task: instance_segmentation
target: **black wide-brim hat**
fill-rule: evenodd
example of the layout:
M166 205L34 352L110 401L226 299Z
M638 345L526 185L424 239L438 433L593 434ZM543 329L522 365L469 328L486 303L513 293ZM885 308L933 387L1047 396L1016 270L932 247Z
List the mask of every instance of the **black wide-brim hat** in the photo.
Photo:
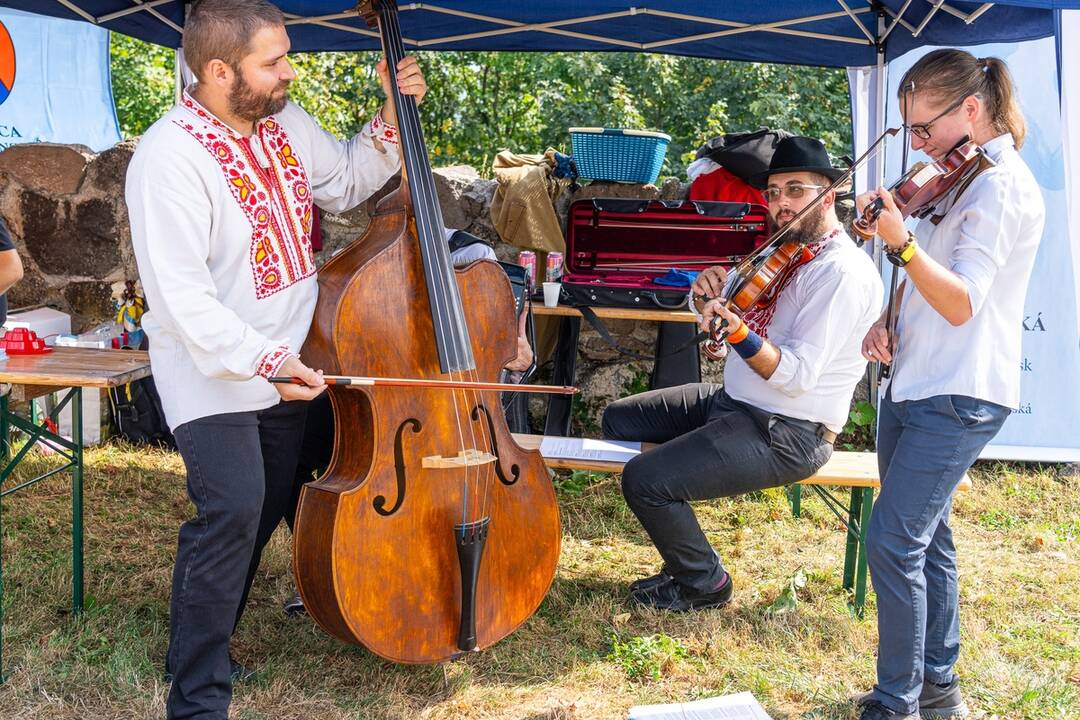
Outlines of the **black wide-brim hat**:
M751 177L750 184L759 188L766 188L769 175L792 172L810 172L819 173L834 181L846 173L845 169L833 167L826 149L822 142L813 138L801 136L792 136L781 140L776 147L767 171Z

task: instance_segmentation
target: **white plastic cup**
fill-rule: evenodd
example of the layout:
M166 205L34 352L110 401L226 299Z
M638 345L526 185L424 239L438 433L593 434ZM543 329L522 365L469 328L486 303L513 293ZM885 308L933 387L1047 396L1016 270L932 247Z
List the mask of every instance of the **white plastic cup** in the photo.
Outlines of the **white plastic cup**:
M544 305L547 307L556 307L558 304L560 294L561 284L560 282L543 282Z

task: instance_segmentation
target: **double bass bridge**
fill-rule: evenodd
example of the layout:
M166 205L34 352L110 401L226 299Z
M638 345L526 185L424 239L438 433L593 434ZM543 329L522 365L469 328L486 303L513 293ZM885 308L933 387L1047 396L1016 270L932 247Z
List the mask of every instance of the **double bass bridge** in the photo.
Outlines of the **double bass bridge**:
M422 467L426 469L459 469L486 465L496 462L498 458L492 453L470 448L460 452L455 456L447 457L439 455L426 456L422 458Z

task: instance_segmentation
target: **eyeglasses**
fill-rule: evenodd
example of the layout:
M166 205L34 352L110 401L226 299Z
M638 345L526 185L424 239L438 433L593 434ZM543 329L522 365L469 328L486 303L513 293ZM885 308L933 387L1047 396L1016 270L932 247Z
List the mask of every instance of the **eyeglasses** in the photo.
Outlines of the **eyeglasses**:
M918 123L905 126L911 133L924 140L928 140L931 138L930 127L939 119L955 111L963 102L967 96L961 98L952 105L929 121L925 123Z
M791 199L798 199L802 197L807 190L820 190L826 186L813 184L788 184L783 187L771 186L764 190L764 194L769 202L774 202L779 199L782 194Z

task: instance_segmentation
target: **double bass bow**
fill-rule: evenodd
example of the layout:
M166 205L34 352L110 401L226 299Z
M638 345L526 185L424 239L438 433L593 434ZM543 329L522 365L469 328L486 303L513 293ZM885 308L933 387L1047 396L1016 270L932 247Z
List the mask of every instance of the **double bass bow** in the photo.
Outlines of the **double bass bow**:
M551 584L559 555L561 530L554 490L540 453L519 448L508 430L497 390L488 386L516 353L517 325L510 283L497 263L478 262L461 271L452 269L437 195L414 99L398 91L394 70L405 55L395 0L364 0L358 9L372 27L378 28L389 68L404 166L400 188L380 201L364 235L326 263L319 274L319 299L303 354L307 363L341 379L328 387L335 420L334 452L327 473L301 490L294 532L294 574L307 611L329 634L399 663L434 663L487 647L505 637L535 612Z

